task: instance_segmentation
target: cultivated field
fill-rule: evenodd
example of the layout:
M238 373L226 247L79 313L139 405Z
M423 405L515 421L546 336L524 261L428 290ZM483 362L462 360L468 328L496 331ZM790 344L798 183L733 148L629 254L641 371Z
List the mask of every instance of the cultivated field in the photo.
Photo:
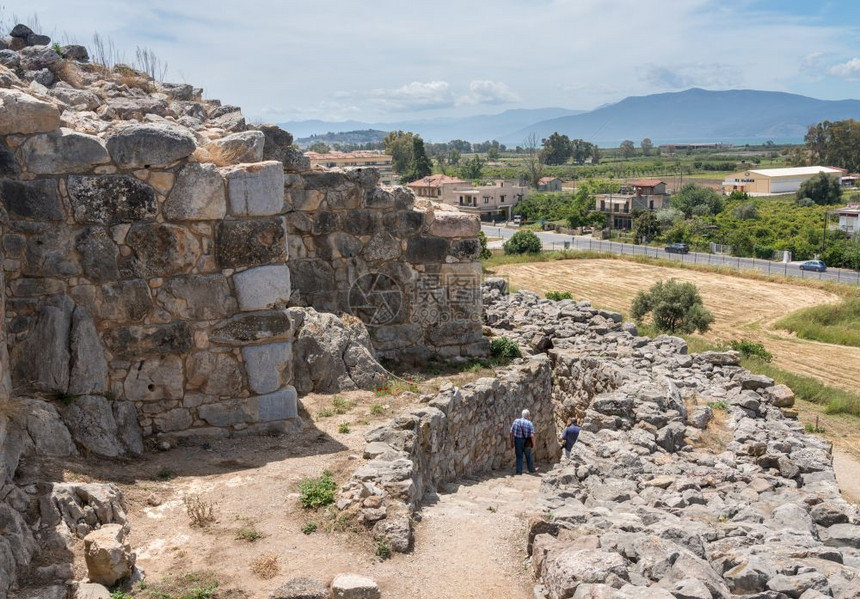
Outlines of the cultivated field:
M725 275L613 260L594 259L507 265L494 269L498 274L508 276L513 287L544 293L551 290L571 291L576 299L589 299L597 306L619 311L627 315L633 298L638 291L646 289L657 280L673 277L678 280L694 282L698 287L706 305L716 319L707 339L726 341L743 337L762 344L773 353L775 365L792 372L813 377L833 386L860 393L860 379L857 375L857 366L860 362L860 348L834 345L798 339L771 326L775 321L793 311L815 305L838 302L840 298L835 294L798 285L749 280Z

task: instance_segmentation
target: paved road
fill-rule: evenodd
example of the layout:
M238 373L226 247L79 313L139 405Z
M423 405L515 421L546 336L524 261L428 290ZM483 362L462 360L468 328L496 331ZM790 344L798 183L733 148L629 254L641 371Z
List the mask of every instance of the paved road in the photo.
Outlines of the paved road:
M552 232L537 232L538 237L542 240L544 250L558 250L565 249L565 242L572 249L600 251L618 254L645 256L675 260L686 263L722 266L739 269L754 270L767 274L777 274L807 279L815 279L860 284L860 271L846 269L830 268L824 273L800 270L799 266L800 262L785 263L751 258L741 258L709 253L691 252L687 254L668 253L662 248L598 240L588 236L576 236L564 235ZM483 232L489 237L499 237L506 239L513 235L518 229L493 226L482 226ZM490 249L501 248L501 241L489 243Z

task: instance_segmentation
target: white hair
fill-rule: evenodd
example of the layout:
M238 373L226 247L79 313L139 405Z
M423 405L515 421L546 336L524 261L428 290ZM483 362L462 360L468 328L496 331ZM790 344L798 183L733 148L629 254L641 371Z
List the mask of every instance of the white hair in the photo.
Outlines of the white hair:
M528 409L524 409L521 414L522 416L522 418L526 418L526 419L530 417L530 412Z

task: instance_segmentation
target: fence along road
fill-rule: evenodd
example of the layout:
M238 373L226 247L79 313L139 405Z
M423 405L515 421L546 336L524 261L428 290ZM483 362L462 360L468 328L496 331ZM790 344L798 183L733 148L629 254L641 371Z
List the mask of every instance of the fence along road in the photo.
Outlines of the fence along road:
M548 232L535 232L542 242L544 250L564 250L567 244L568 249L587 250L633 256L643 256L673 260L683 263L719 266L741 270L754 270L765 274L780 275L808 279L813 279L856 284L860 284L860 270L836 268L828 268L826 272L804 271L799 268L799 262L786 263L752 258L731 257L726 255L698 252L691 252L686 254L667 253L664 248L599 240L586 236L574 236ZM518 230L503 227L482 225L483 232L489 237L509 238ZM495 243L490 243L491 250L498 252L501 248L494 248Z

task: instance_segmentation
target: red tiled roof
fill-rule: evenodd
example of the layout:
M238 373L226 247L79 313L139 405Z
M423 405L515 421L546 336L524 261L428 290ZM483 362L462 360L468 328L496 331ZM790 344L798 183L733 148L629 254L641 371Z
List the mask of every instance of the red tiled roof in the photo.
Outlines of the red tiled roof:
M631 186L638 187L654 187L660 184L666 184L662 181L657 179L644 179L640 180L637 180L630 183Z
M442 174L438 174L425 177L407 184L407 187L440 187L444 184L449 183L466 183L466 182L454 177L450 177Z

